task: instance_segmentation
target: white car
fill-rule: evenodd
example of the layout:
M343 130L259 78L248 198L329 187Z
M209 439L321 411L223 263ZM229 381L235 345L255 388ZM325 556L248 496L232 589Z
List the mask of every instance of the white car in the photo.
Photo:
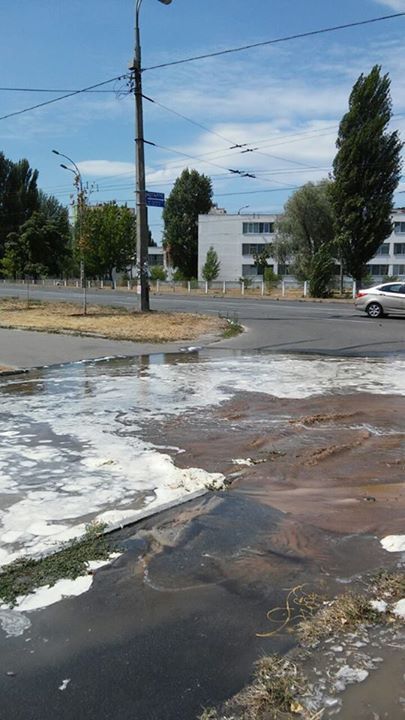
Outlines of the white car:
M355 298L355 309L366 312L371 318L377 318L389 315L405 315L405 281L401 282L391 282L382 284L369 288L359 290Z

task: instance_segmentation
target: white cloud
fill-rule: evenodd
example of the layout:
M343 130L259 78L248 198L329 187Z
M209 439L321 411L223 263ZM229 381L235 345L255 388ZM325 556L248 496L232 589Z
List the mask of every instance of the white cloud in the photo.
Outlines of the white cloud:
M378 4L387 6L395 11L400 12L405 11L405 0L377 0Z
M119 161L101 160L85 160L78 163L80 171L85 175L93 177L100 177L104 176L108 177L117 175L134 174L135 172L135 167L133 163Z

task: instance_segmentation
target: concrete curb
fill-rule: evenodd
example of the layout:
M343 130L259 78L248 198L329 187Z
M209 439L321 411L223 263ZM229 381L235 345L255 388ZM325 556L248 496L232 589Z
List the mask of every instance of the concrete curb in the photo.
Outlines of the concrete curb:
M138 512L134 511L134 515L123 521L110 524L103 532L104 535L108 535L122 529L138 523L144 520L159 514L167 510L177 507L204 496L211 492L207 487L188 494L180 498L174 499L160 505Z

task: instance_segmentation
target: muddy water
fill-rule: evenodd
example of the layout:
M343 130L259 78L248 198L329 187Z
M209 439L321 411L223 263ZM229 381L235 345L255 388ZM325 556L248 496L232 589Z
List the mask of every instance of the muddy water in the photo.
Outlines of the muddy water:
M231 484L230 490L173 510L123 532L121 540L129 550L116 566L99 573L91 593L37 615L33 624L33 658L23 638L7 645L8 667L18 667L25 682L23 695L9 683L6 708L20 707L23 720L25 706L40 703L38 688L48 681L58 718L89 717L80 703L87 691L85 674L77 673L77 660L94 671L91 687L99 689L103 704L93 713L113 718L118 706L121 718L192 720L203 706L221 702L248 682L253 662L262 653L287 650L293 642L288 632L260 639L257 634L276 630L266 617L267 611L282 604L288 589L300 584L327 594L346 586L357 575L397 561L382 549L379 540L386 534L403 533L405 455L403 451L405 397L350 391L357 381L365 390L371 383L364 366L287 362L278 359L256 367L254 359L231 367L185 362L178 366L134 365L132 375L125 363L99 370L84 368L78 378L69 374L64 383L50 373L47 384L9 386L3 397L15 403L23 396L34 410L28 418L40 430L50 406L64 418L67 441L76 442L77 427L89 425L92 434L73 447L81 464L88 449L111 453L118 447L128 481L129 456L135 465L137 443L144 441L170 454L176 466L223 473ZM262 377L263 393L243 392L254 369ZM99 476L113 466L104 464L93 473L92 499L96 495ZM61 700L57 685L66 677L73 678L69 691ZM297 367L301 376L295 392L309 397L294 398L290 382ZM379 368L381 387L388 389L389 367ZM50 627L53 631L48 655L42 643ZM315 395L319 370L326 395ZM100 689L96 679L107 665L112 676L104 674ZM63 663L63 673L53 666L52 656ZM250 458L251 465L234 464L233 460ZM122 474L113 503L121 498ZM111 477L104 484L111 492Z

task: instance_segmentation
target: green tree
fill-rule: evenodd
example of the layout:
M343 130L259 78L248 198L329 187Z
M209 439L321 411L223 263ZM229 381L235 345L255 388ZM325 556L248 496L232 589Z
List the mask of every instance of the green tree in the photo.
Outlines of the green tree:
M39 210L39 200L37 184L38 172L30 167L28 160L23 159L15 163L8 160L1 153L0 160L0 257L4 255L6 239L10 233L19 232L19 228L30 218L35 211Z
M376 65L367 76L361 75L353 87L349 100L349 109L341 121L336 145L338 149L334 162L334 183L332 197L337 223L337 242L347 270L361 287L365 265L374 255L381 244L392 232L391 212L393 205L393 194L400 179L401 169L400 153L403 146L396 131L390 132L388 128L392 115L392 106L390 92L390 80L388 75L381 76L381 67Z
M310 280L310 287L317 296L322 296L326 291L334 270L334 254L336 253L334 241L335 231L334 213L330 195L331 189L331 182L326 179L316 184L309 182L293 194L286 203L283 217L277 227L278 237L274 242L272 248L272 254L281 262L285 263L287 259L291 258L291 270L300 280Z
M150 278L153 282L158 280L162 281L166 281L167 279L167 273L165 269L162 265L155 265L150 268Z
M178 268L186 279L196 278L198 270L198 215L208 213L212 206L212 184L210 178L193 170L185 169L175 183L166 203L163 213L164 225L163 245L170 255L173 265Z
M135 217L132 211L126 206L119 206L114 201L95 206L84 206L80 227L80 235L82 246L76 249L82 253L87 275L113 280L113 270L124 271L134 261L136 250L136 240Z
M218 277L220 270L220 262L217 253L213 247L211 246L207 252L206 259L205 263L202 269L202 278L208 282L214 281Z
M34 212L30 218L22 225L18 232L9 233L5 246L5 253L2 263L4 271L7 275L15 277L28 275L36 278L41 275L59 276L62 272L64 261L68 252L67 238L60 231L56 223L49 220L43 213Z
M268 242L263 249L259 252L254 254L253 258L258 269L258 274L264 276L265 271L268 266L268 259L271 255L272 251L272 245Z

